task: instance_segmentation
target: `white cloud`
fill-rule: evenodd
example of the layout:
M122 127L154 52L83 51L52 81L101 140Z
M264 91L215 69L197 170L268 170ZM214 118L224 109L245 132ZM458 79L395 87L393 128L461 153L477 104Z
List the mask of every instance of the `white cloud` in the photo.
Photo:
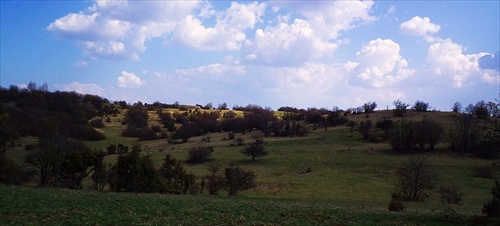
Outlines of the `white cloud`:
M55 85L56 89L60 90L61 91L65 91L69 92L74 91L81 94L90 94L97 95L102 97L106 97L104 90L101 86L98 85L93 83L85 84L80 83L75 81L69 84L57 84Z
M277 3L290 8L305 16L307 21L309 22L319 38L320 37L327 40L338 38L340 31L352 29L360 24L368 23L377 19L370 15L370 10L374 3L373 1L311 1L304 5L304 2L286 1Z
M464 54L462 46L453 42L449 39L431 44L428 50L427 57L427 61L432 72L440 80L446 82L451 80L453 87L460 88L471 83L482 82L492 83L499 82L492 79L492 71L494 76L495 71L481 70L479 66L479 59L488 53L470 54Z
M321 39L315 35L315 32L307 21L299 19L295 19L293 24L281 23L274 27L268 27L263 30L259 29L255 32L255 36L252 41L248 41L244 51L245 62L284 66L301 65L304 63L332 53L339 44L333 43Z
M408 68L408 63L400 54L400 45L390 39L381 40L383 39L377 39L371 41L362 47L362 48L357 54L359 62L355 63L351 62L346 63L346 68L349 68L353 73L351 80L353 84L378 88L389 86L401 81L410 76L414 73L414 70Z
M431 23L429 18L427 17L422 18L418 16L416 16L411 19L407 21L402 23L400 26L400 31L407 34L411 35L420 36L426 36L430 34L434 34L438 32L440 29L440 25L435 24Z
M214 27L207 27L203 25L203 21L191 15L186 16L178 25L173 33L173 41L187 46L192 48L204 50L239 50L242 42L246 39L245 31L248 29L253 29L257 23L262 22L261 16L262 17L267 4L254 2L249 4L240 4L232 1L230 8L219 14L216 19L216 23Z
M242 74L246 73L243 66L235 66L216 63L218 64L212 64L205 66L201 66L196 68L175 70L175 74L177 75L186 76L197 76L210 75L219 76L228 74L229 75L235 75Z
M198 7L199 1L95 1L93 6L82 12L69 14L56 20L47 26L47 30L65 38L77 40L78 45L84 50L84 56L91 59L138 60L139 58L138 54L146 50L145 41L154 38L159 37L173 31L177 22L194 11Z
M134 88L139 87L145 84L145 82L141 80L141 78L132 73L126 71L122 71L121 76L117 78L117 83L119 87L126 88Z

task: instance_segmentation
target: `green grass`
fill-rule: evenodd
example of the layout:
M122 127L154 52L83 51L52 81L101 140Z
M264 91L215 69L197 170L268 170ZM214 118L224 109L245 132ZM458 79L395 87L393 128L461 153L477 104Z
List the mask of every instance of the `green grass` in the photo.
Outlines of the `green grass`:
M212 133L210 143L200 142L204 136L190 138L187 143L174 145L162 140L140 142L145 154L150 154L157 168L162 164L165 154L169 153L179 160L185 160L189 148L202 145L214 147L212 164L226 165L230 163L236 163L255 172L257 176L255 188L242 192L240 197L226 197L224 193L216 197L201 195L193 196L141 195L26 188L22 187L0 187L0 206L2 213L0 224L33 224L37 223L52 224L116 224L123 222L130 224L279 224L350 225L441 225L446 222L438 221L444 208L436 193L430 199L420 203L407 203L407 213L390 213L387 209L396 179L394 173L401 163L407 160L409 156L392 153L387 143L371 143L363 141L359 133L353 132L351 137L347 126L326 129L320 127L305 137L279 138L265 138L268 155L254 162L240 152L244 147L231 147L226 133ZM454 156L445 151L448 144L440 143L434 153L429 153L428 158L432 166L440 175L439 185L456 186L464 193L462 205L452 205L451 208L464 218L482 214L480 209L489 198L493 180L473 177L474 167L491 165L494 161ZM90 147L104 150L111 144L121 143L131 147L135 140L121 137L121 131L125 128L121 123L124 112L101 129L108 139L95 142L84 142ZM448 127L451 123L450 112L430 112L426 113L410 112L404 118L419 119L427 115ZM195 173L200 178L207 174L207 163L196 165L186 165L187 171ZM8 149L8 155L20 162L26 152L21 146ZM374 122L383 117L392 117L392 111L378 111L368 116ZM25 144L36 143L36 138L22 138L17 142ZM349 116L349 120L361 121L366 120L366 115ZM106 156L105 162L112 164L116 161L117 155ZM251 134L235 134L248 142L252 141ZM159 123L151 111L150 125ZM313 170L309 173L302 173L308 168ZM498 166L494 175L499 176ZM86 181L84 185L90 185L91 181Z
M53 189L43 189L0 185L0 225L60 225L64 224L75 225L466 225L469 221L462 219L445 219L445 214L441 212L430 214L398 213L360 208L339 208L325 202L281 200L246 197L215 197L203 195L191 196L183 196L151 194L104 193L93 191L76 191Z

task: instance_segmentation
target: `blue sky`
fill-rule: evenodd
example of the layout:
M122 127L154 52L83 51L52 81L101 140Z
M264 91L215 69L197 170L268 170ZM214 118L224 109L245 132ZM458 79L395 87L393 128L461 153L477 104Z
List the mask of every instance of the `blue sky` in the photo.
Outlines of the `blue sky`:
M448 111L456 100L465 105L481 100L492 101L499 99L500 89L499 55L500 45L500 1L233 1L0 1L1 12L0 85L6 87L13 85L24 86L31 81L40 85L47 83L50 90L73 91L95 94L114 100L172 103L176 101L185 104L204 104L211 102L216 106L226 101L229 106L255 104L277 108L281 106L340 108L357 107L368 101L376 101L380 109L391 108L395 99L412 104L417 100L427 101L435 109Z

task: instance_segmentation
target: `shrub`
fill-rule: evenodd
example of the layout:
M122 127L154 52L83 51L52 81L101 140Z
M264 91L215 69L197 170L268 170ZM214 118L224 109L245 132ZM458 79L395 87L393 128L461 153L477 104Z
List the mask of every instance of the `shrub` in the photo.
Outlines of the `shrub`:
M95 128L103 128L104 126L103 119L99 117L97 117L95 118L90 121L90 125Z
M402 201L401 202L401 197L396 193L392 193L392 198L388 208L390 212L391 211L403 211L407 208L406 207Z
M211 160L210 156L213 151L213 148L211 147L203 147L199 146L201 147L194 147L189 150L188 155L186 162L186 163L197 164L206 162Z
M167 154L164 159L164 161L159 171L160 176L162 177L166 184L166 192L173 194L186 194L195 183L195 179L196 179L195 175L191 173L187 173L180 161L179 161L174 158L169 154Z
M243 138L241 137L239 137L235 139L232 144L234 146L243 146L245 143Z
M102 140L106 139L106 138L103 133L100 132L89 126L75 125L71 130L69 133L69 136L76 139L80 140L91 141L95 141Z
M217 195L221 189L223 189L225 185L225 181L224 177L219 174L219 172L221 169L220 165L212 164L208 166L208 169L209 173L206 177L208 181L208 193L211 195Z
M132 152L119 156L112 176L116 179L110 181L110 185L112 190L120 192L160 192L164 191L164 187L158 173L153 164L151 157L148 155L142 155L138 152Z
M400 167L396 172L398 178L398 182L396 185L396 190L395 194L403 201L423 201L429 197L433 188L434 188L437 181L437 174L431 168L425 157L420 157L418 158L413 158L403 163Z
M110 155L116 154L117 148L118 147L114 144L111 144L111 145L107 147L107 154Z
M6 184L8 185L13 184L18 185L23 183L29 180L33 175L33 173L29 171L26 171L22 170L21 166L12 160L6 157L3 151L0 151L0 183Z
M406 112L409 105L409 104L404 103L402 102L398 99L399 100L394 101L395 108L393 110L393 115L396 116L403 116Z
M252 161L255 161L256 158L259 158L264 156L268 154L268 153L264 148L264 140L261 138L255 138L255 139L254 143L251 144L243 149L242 152L244 154L252 157Z
M461 204L462 202L462 197L463 193L459 191L459 189L458 188L454 186L452 187L448 187L440 186L438 192L440 195L440 199L442 203L447 204Z
M494 183L494 185L491 191L492 197L490 201L484 204L484 205L481 211L489 217L499 217L500 215L500 185L498 179L496 179Z
M155 126L151 126L151 130L155 132L156 133L158 133L162 131L161 126L157 125L153 125Z
M228 191L228 195L231 196L235 196L240 191L249 189L255 186L254 181L256 176L254 172L247 170L243 169L238 166L232 165L227 166L225 169L226 184Z

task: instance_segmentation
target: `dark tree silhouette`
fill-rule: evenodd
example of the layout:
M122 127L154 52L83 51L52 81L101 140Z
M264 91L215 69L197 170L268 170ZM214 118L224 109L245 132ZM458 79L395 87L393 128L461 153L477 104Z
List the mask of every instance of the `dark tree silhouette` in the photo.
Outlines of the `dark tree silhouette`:
M255 186L254 181L256 177L256 175L251 171L246 170L234 165L230 165L230 166L225 168L226 185L227 187L229 196L235 196L237 195L239 191L245 190L251 188Z
M252 161L255 161L256 158L259 158L264 156L268 154L264 147L264 142L263 138L255 138L255 141L243 149L242 152L244 154L252 157Z
M399 100L394 101L395 108L393 110L393 115L396 116L403 116L405 113L406 115L407 107L410 105L402 102L398 99Z
M396 172L398 179L396 186L395 194L404 201L423 201L429 197L437 182L438 177L437 173L433 170L425 157L419 157L417 158L413 158L403 163Z

